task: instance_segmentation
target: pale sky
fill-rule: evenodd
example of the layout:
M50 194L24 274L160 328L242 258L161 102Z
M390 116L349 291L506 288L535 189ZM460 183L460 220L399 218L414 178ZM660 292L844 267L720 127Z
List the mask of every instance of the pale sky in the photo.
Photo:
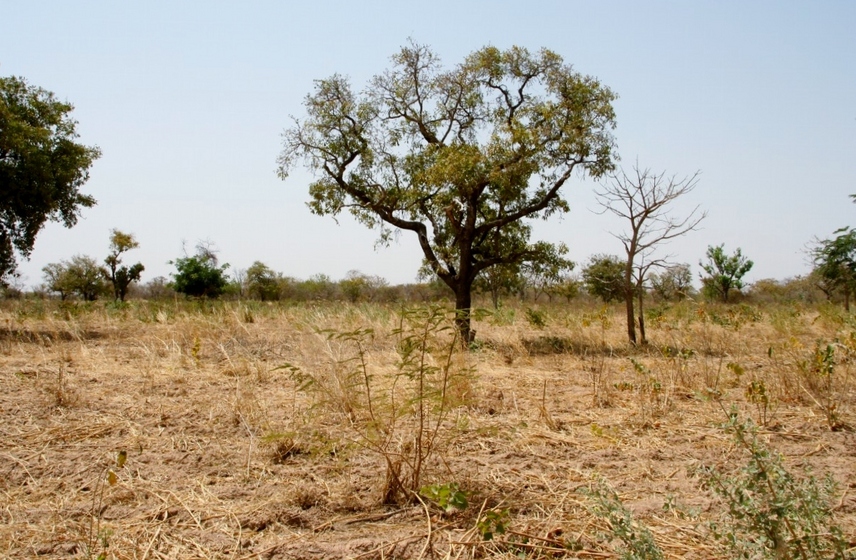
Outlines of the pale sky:
M350 77L356 91L389 66L389 58L409 40L429 45L449 67L483 46L550 48L582 73L593 75L619 95L615 135L624 166L640 165L680 176L701 172L698 188L675 208L677 212L699 205L709 214L701 229L663 249L696 273L707 246L725 243L727 252L740 247L756 264L746 279L784 278L809 272L804 249L814 236L826 237L839 227L856 224L856 207L847 197L856 191L856 1L554 1L314 2L150 0L146 2L0 0L0 76L18 75L74 104L80 140L103 150L83 190L99 201L71 231L51 224L39 235L31 260L20 265L27 286L42 282L42 266L82 253L104 259L112 227L134 234L142 246L125 259L145 264L144 281L173 272L167 261L182 255L182 240L191 252L198 239L214 241L222 261L242 270L258 259L289 276L303 279L320 272L340 280L350 269L383 276L394 283L413 282L421 257L415 236L405 231L393 247L374 249L375 233L345 217L339 220L311 215L307 207L309 174L295 172L285 183L275 176L282 131L303 114L302 101L317 80L338 72ZM536 223L535 238L566 242L574 259L582 264L594 253L621 254L621 245L609 234L625 224L597 214L592 183L576 181L562 188L573 209L560 220Z

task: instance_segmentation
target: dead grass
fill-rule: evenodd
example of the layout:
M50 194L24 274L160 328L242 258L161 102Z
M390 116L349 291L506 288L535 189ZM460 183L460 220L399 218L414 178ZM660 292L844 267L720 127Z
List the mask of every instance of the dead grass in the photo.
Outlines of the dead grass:
M704 526L718 512L692 472L699 465L735 466L735 444L718 426L725 420L720 401L759 421L759 405L745 393L750 382L763 382L769 396L764 440L785 455L788 467L832 474L838 483L837 519L853 547L856 540L856 434L856 381L852 362L854 323L833 309L750 309L682 304L649 321L650 347L630 350L624 342L620 310L548 308L545 329L530 327L522 310L482 318L476 325L481 346L465 358L477 371L450 417L448 442L428 475L431 483L455 482L469 494L470 507L446 515L426 504L382 507L383 463L360 444L343 419L325 410L280 367L284 362L321 370L338 349L327 346L316 330L371 328L385 334L398 326L395 307L336 305L273 306L250 303L203 304L134 302L123 308L26 302L4 302L0 322L0 558L94 558L103 551L110 558L326 558L617 557L598 536L608 528L590 513L579 491L599 476L609 481L636 517L646 523L668 558L723 558ZM830 429L814 359L818 341L836 346L831 391L839 421L836 432ZM476 525L483 512L509 509L508 533L485 542ZM97 510L99 482L121 449L129 458ZM393 368L396 351L380 342L368 351L375 368ZM100 535L89 537L92 520L99 520Z

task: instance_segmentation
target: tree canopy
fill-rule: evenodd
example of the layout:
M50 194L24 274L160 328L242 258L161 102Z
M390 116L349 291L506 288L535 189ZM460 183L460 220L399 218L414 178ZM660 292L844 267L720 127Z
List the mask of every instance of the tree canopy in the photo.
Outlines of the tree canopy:
M732 289L740 290L744 286L742 279L753 267L754 263L743 255L739 247L731 257L724 252L724 245L715 246L709 246L706 254L708 261L707 263L700 261L700 265L707 276L702 277L704 288L709 296L720 297L723 302L728 302L728 298Z
M96 199L79 191L89 177L89 168L100 155L98 147L88 147L75 142L77 122L69 116L74 106L56 100L54 94L41 88L28 85L26 81L17 77L0 77L0 282L15 272L17 263L16 253L26 258L30 255L37 235L47 221L60 221L68 228L75 224L82 208L93 207Z
M446 70L430 48L410 43L392 58L392 68L374 77L362 93L355 93L347 79L339 74L316 82L315 90L305 100L306 116L284 132L284 148L278 160L280 177L285 178L296 163L303 160L316 176L309 188L311 210L320 215L336 215L346 209L367 226L380 230L380 243L388 243L398 229L416 234L427 267L455 293L459 329L465 341L471 339L469 315L472 286L477 276L490 267L539 260L538 247L529 243L531 227L524 219L549 216L569 210L560 190L575 171L599 177L613 168L614 94L596 79L576 72L555 53L545 49L534 53L518 46L504 51L488 46L471 54L458 65Z
M856 288L856 230L846 227L835 231L835 237L818 241L811 251L811 255L814 262L816 274L830 290L840 290L844 297L845 307L849 312L851 296Z

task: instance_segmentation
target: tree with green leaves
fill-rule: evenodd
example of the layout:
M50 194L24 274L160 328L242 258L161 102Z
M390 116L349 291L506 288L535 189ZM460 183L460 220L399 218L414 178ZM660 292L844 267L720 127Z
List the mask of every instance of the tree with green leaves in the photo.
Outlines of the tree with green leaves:
M835 237L831 239L818 240L815 246L811 250L811 254L815 267L815 273L819 280L823 290L828 295L833 291L839 291L843 296L846 311L850 311L850 299L856 288L856 230L846 227L835 231Z
M67 299L71 294L76 294L86 301L94 301L100 296L108 293L108 288L105 283L105 270L91 257L83 255L75 255L68 261L48 264L43 269L47 289L59 293L62 300Z
M305 98L306 117L284 132L284 149L278 160L280 176L285 179L295 164L302 160L317 176L309 188L313 213L334 216L346 209L367 226L380 230L380 243L389 243L397 230L410 231L417 237L426 265L454 293L458 328L464 342L473 340L470 317L473 284L478 276L491 267L539 260L539 246L529 243L531 227L527 220L559 214L570 209L560 191L575 172L597 178L613 168L614 151L612 103L616 96L596 79L576 73L560 56L546 49L533 53L517 46L505 51L489 46L470 54L459 65L445 69L430 48L410 43L392 58L392 68L373 78L362 93L355 93L346 77L336 75L317 82L314 92Z
M675 200L691 192L698 183L698 173L679 179L674 176L666 178L665 172L659 174L640 168L637 162L630 176L623 169L611 174L595 193L604 212L608 211L622 219L629 225L628 229L614 236L623 244L625 252L624 295L628 338L631 344L637 344L635 311L638 311L639 342L646 344L643 306L645 291L644 287L648 272L654 268L667 266L668 257L654 257L655 251L662 245L695 229L707 215L695 208L684 217L676 217L671 212L671 207ZM638 301L638 309L634 311L634 300Z
M589 263L582 271L582 280L587 292L591 295L599 298L606 303L623 300L625 292L624 275L627 264L617 256L597 254L591 257Z
M732 290L741 290L744 285L742 279L751 269L754 263L743 255L739 247L733 255L726 255L723 244L715 247L709 246L706 253L707 263L700 260L699 264L707 276L701 276L705 292L710 297L720 298L727 304L729 295Z
M564 256L569 252L565 243L553 244L538 241L535 245L539 254L540 258L523 263L521 267L521 273L524 283L533 293L536 301L543 294L547 295L548 299L552 300L553 294L552 290L561 283L567 273L571 272L575 268L575 263Z
M228 283L226 274L229 264L219 265L215 251L205 244L201 243L197 247L196 255L182 257L169 262L176 267L176 272L173 276L172 288L177 292L193 297L217 298L222 294Z
M260 261L255 261L245 272L245 276L244 281L248 297L263 301L272 301L280 299L280 281L281 275L278 274L265 264Z
M15 274L17 265L16 254L28 259L37 237L47 221L60 221L67 227L75 225L82 209L94 206L96 199L79 191L89 177L89 168L100 155L100 149L77 143L76 122L70 115L73 105L56 100L54 94L41 88L28 85L24 79L16 77L0 77L0 283L5 284L7 279Z
M124 301L129 287L134 282L138 282L145 267L140 262L128 267L122 265L121 254L140 246L132 234L123 233L117 229L112 229L110 239L110 252L104 263L107 265L106 276L112 286L114 299Z

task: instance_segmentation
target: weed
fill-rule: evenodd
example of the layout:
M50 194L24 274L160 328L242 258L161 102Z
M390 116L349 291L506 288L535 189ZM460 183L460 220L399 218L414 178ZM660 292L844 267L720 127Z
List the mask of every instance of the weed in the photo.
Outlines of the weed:
M547 319L545 311L538 310L531 308L526 308L526 317L530 325L538 329L544 329L547 325Z
M387 466L382 495L383 503L412 501L421 487L426 470L439 446L452 432L445 424L450 410L467 397L468 368L459 365L460 343L448 312L439 307L403 310L399 320L399 327L392 332L398 359L394 373L376 372L371 365L367 349L374 336L373 331L366 329L347 332L326 332L327 341L341 345L332 365L332 374L309 372L289 364L285 365L297 382L299 390L311 392L329 407L345 415L355 435L355 443L378 454Z
M845 545L840 528L833 523L830 501L835 491L834 481L829 477L819 483L814 477L800 478L794 476L784 467L781 455L770 449L758 439L756 429L750 421L740 422L733 408L724 429L731 434L747 456L747 464L738 472L731 476L713 468L702 468L702 476L706 485L725 502L728 512L724 523L711 523L711 530L714 536L728 548L733 557L744 558L799 559L805 560L825 558L845 559Z
M482 513L477 522L477 528L484 541L493 540L495 536L505 534L510 523L510 514L508 509L492 509Z
M458 483L447 483L445 484L436 484L422 487L419 491L419 495L431 501L446 514L450 514L459 511L465 510L468 506L468 502L466 493L460 489Z
M614 489L601 479L593 486L580 490L589 500L589 511L606 522L609 528L609 533L601 535L603 539L610 544L617 539L622 543L617 547L623 560L663 560L663 554L649 529L633 520L632 514L623 504Z
M799 363L799 368L807 385L807 389L811 397L823 412L830 430L839 431L847 427L841 420L839 416L839 402L840 396L837 390L834 373L836 368L835 349L837 342L825 345L818 340L810 358Z
M123 469L127 459L127 454L124 450L117 453L114 467L106 467L102 470L96 483L91 509L89 528L86 546L86 555L87 559L106 560L109 544L110 530L101 530L101 517L103 510L103 501L106 485L113 486L119 481L114 468ZM100 544L101 551L95 557L96 541Z

